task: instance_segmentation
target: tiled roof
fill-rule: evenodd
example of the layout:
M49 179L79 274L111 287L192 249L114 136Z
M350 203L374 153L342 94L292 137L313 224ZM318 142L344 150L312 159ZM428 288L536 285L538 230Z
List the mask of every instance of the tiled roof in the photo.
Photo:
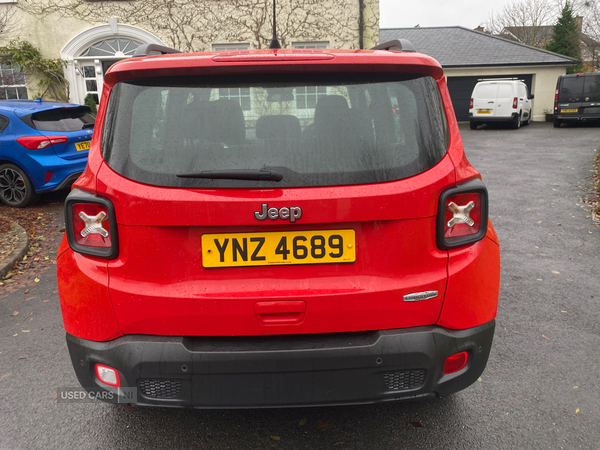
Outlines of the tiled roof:
M407 28L380 29L380 43L396 39L407 39L412 42L417 52L423 53L431 56L438 60L443 67L473 67L496 66L535 65L572 65L577 62L572 58L525 45L473 30L456 26L457 27Z

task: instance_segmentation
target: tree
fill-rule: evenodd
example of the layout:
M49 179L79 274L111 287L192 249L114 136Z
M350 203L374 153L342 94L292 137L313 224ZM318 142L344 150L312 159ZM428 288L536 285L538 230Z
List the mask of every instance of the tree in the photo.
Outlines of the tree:
M492 34L506 36L525 44L541 48L545 48L551 38L553 25L561 15L562 11L567 3L571 6L574 16L584 16L583 23L587 24L587 18L593 9L598 6L599 0L513 0L512 2L504 6L502 10L491 14L485 24L486 31Z
M155 34L173 47L183 51L202 51L211 50L211 44L217 42L228 43L249 42L253 48L267 48L272 38L272 0L154 0L115 2L93 2L86 0L30 0L18 4L21 9L39 18L53 15L84 20L92 24L106 23L110 17L116 17L128 23L145 29ZM289 47L293 39L299 41L327 41L333 37L336 47L357 48L359 32L359 9L363 3L358 0L280 0L277 5L278 37L283 47ZM375 28L378 24L378 14L366 14L364 27Z
M585 19L583 23L583 29L584 37L582 40L582 58L590 65L589 70L596 70L600 69L600 1L598 0L585 2L583 12Z
M553 22L556 16L556 11L549 0L516 0L511 3L505 5L501 12L496 13L492 13L485 24L486 31L497 35L510 34L520 42L529 45L540 47L546 43L547 39L546 34L542 27Z
M15 19L15 15L16 9L13 4L6 4L4 5L0 5L0 40L7 41L13 38L17 34L18 30L18 23Z
M567 73L575 73L583 71L583 65L581 61L581 42L579 26L573 14L573 9L568 2L562 10L562 14L555 26L554 26L552 38L546 49L550 51L577 59L579 63L567 69Z

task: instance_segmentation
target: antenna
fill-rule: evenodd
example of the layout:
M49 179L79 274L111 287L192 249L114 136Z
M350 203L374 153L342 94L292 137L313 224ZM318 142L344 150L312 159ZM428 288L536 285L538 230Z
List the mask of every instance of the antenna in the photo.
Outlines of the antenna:
M278 40L277 36L276 27L276 0L273 0L273 36L270 44L268 48L271 49L280 49L281 45Z

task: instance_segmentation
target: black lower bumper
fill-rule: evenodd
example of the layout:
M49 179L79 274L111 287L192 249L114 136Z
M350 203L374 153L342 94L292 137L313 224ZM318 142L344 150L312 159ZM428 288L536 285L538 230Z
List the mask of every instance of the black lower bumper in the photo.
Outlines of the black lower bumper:
M474 383L485 369L492 342L495 320L476 328L455 331L432 326L384 331L322 335L244 337L176 337L133 335L106 342L87 341L67 334L67 341L73 365L82 386L104 400L131 404L207 408L245 408L307 406L368 403L449 395ZM120 388L106 386L96 378L94 367L96 362L119 370ZM467 366L456 373L443 374L444 361L449 356L467 350L469 357ZM112 395L97 395L108 390Z
M480 124L489 123L511 123L516 122L519 115L518 113L512 113L511 116L492 116L486 117L483 115L476 116L471 113L469 115L469 121Z

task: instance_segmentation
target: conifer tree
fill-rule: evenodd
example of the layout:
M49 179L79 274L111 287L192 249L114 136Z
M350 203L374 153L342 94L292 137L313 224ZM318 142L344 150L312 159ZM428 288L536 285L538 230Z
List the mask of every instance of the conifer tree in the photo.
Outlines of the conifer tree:
M583 71L583 65L581 61L581 48L580 31L576 20L573 14L572 6L568 1L562 11L562 14L555 26L554 26L552 38L546 48L547 50L577 59L579 63L567 69L567 73L575 73Z

